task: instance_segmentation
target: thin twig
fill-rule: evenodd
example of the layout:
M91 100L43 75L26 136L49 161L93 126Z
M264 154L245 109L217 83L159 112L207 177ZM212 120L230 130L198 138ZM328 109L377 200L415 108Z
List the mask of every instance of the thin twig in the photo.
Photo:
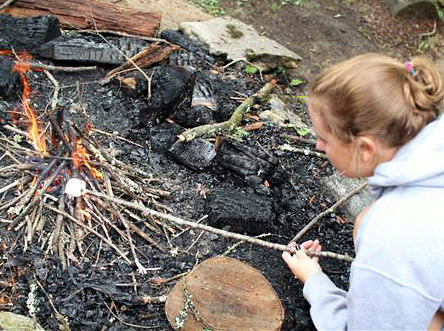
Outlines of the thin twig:
M328 214L332 213L341 205L351 197L359 192L364 189L367 185L367 183L364 183L359 186L345 195L333 205L318 215L307 224L290 242L296 242L312 227L323 217Z
M44 206L49 209L59 214L61 214L66 218L70 219L71 220L78 225L93 233L105 242L112 248L130 265L132 264L131 260L124 254L110 241L102 235L92 228L84 224L83 224L75 218L67 213L63 212L62 212L56 208L48 204L44 203Z
M102 198L129 208L141 211L144 216L153 216L177 224L192 227L190 228L199 229L225 237L244 241L264 247L282 251L287 251L292 250L286 245L267 242L262 240L253 238L248 236L219 229L213 227L182 219L169 214L162 213L135 203L129 202L125 200L108 196L105 194L88 190L85 190L84 193ZM323 251L319 252L308 250L307 254L311 256L317 256L328 257L351 262L354 259L349 256L337 254L335 253Z
M280 150L292 152L306 155L307 156L315 156L320 158L327 159L327 157L325 154L307 149L303 149L294 147L289 145L290 144L285 144L277 148Z
M90 71L95 70L98 68L95 66L90 66L76 67L56 66L43 64L31 62L27 63L33 68L37 68L47 70L56 71L71 72Z

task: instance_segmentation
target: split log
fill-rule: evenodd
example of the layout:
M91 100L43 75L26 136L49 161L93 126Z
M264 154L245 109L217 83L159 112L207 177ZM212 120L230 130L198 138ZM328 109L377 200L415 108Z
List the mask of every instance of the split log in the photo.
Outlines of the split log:
M124 37L118 37L110 36L106 38L106 41L97 36L87 36L79 34L73 37L60 37L44 44L38 50L39 55L43 57L58 61L65 61L86 62L113 65L121 65L129 58L141 51L151 43L148 41L136 38Z
M250 191L246 192L230 188L215 188L210 191L205 207L210 225L219 228L229 226L231 231L241 233L245 233L253 235L269 232L276 217L273 211L273 201L268 196L256 194Z
M183 142L179 140L175 143L173 145L169 150L170 155L178 161L193 170L198 171L202 171L209 167L212 161L216 155L216 151L214 146L209 142L203 139L199 138L189 142Z
M140 109L140 122L146 124L158 122L165 119L177 109L181 107L191 107L192 93L194 88L195 76L195 70L189 67L171 66L167 67L154 67L151 83L151 96L146 105Z
M25 51L32 52L41 45L61 35L58 18L49 16L26 18L18 18L3 14L0 14L0 42L2 50L10 49L11 46L16 51Z
M262 150L251 147L230 139L224 139L222 144L219 150L217 160L222 166L233 172L244 180L249 186L254 187L261 185L266 181L272 184L275 184L282 181L286 177L286 173L283 169L279 167L277 158L276 158Z
M180 48L178 46L169 44L165 46L162 45L158 42L157 42L150 45L132 57L128 60L122 65L108 72L104 79L101 83L106 83L115 76L124 71L126 71L131 68L135 69L136 65L139 69L146 68L156 63L160 62L164 59L170 54L174 51Z
M46 15L53 15L58 17L63 27L70 29L74 28L79 29L93 29L125 32L129 34L150 37L156 36L160 25L161 15L158 13L152 13L138 10L134 10L114 4L91 0L72 0L68 2L56 0L16 0L13 4L4 9L3 12L16 17L28 17ZM4 3L7 0L0 0L0 5Z
M174 30L170 30L166 29L168 30L163 30L160 34L161 38L173 43L182 47L191 53L195 54L199 56L213 65L215 63L215 59L208 54L207 51L183 34Z

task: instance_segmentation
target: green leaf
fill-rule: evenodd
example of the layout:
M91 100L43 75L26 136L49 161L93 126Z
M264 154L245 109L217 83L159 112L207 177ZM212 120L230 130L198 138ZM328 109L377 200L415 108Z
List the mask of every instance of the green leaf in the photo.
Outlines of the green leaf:
M308 129L306 128L299 128L297 131L298 134L303 137L307 135L308 133Z
M298 86L304 83L305 83L305 82L299 79L294 78L294 79L291 80L290 83L291 86Z
M258 68L254 66L248 65L245 68L245 72L248 74L255 74L258 70Z

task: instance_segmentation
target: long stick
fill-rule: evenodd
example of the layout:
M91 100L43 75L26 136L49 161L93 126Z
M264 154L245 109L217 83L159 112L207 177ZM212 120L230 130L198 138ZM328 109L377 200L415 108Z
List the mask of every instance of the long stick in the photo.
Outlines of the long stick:
M348 193L329 208L324 211L311 220L290 242L296 242L312 227L323 217L328 214L329 214L333 213L335 209L336 209L343 203L351 197L366 187L367 183L363 183L358 187Z
M102 198L115 203L125 206L125 207L141 211L144 217L153 216L181 225L188 226L195 229L199 229L225 237L240 240L276 250L285 251L290 251L289 247L285 245L274 243L272 243L258 239L253 238L248 236L226 231L209 226L185 220L169 214L162 213L135 203L133 203L98 192L87 190L85 190L84 193ZM352 257L346 255L342 255L325 251L317 252L309 250L305 252L311 256L316 256L333 258L349 262L353 261Z

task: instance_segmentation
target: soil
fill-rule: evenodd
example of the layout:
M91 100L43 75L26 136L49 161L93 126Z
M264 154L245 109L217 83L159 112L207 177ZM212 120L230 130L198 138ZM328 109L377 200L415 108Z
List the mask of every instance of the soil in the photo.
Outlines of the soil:
M309 316L309 306L302 296L302 284L294 278L283 262L279 252L246 243L234 246L237 241L195 230L184 231L173 225L174 235L159 226L160 233L154 233L138 224L166 249L162 253L135 235L140 261L149 271L142 276L134 265L127 265L107 247L102 247L93 235L84 240L85 252L80 263L72 262L65 272L56 257L47 253L44 240L49 236L52 222L48 221L44 230L25 252L22 232L8 232L5 224L0 225L2 259L0 263L0 280L11 285L0 289L1 309L25 315L30 315L28 301L31 286L37 279L45 290L36 289L36 320L47 330L60 330L54 308L69 320L71 330L139 330L140 326L157 330L171 330L165 315L163 304L142 304L133 298L140 296L159 296L168 294L178 279L160 282L189 271L202 260L223 254L239 259L260 270L273 286L285 309L285 320L282 330L315 330ZM313 218L335 202L323 188L320 181L335 171L324 159L313 156L281 151L279 147L288 142L282 134L297 134L292 127L282 128L269 122L243 139L241 143L252 148L265 151L276 158L284 174L280 180L270 180L270 185L252 185L216 161L205 171L196 172L175 161L167 151L178 130L177 124L165 122L151 126L139 125L138 114L144 102L124 96L117 85L99 85L96 81L106 73L108 68L100 68L98 72L86 74L55 73L56 79L65 87L62 95L73 121L84 122L84 111L98 129L116 134L142 146L136 148L125 140L103 135L97 135L101 147L116 151L117 159L154 175L159 181L156 187L172 193L160 203L171 210L171 214L190 220L198 220L211 212L210 203L212 192L234 192L234 196L250 195L259 197L271 206L273 222L265 222L264 240L285 244ZM278 80L276 90L292 110L306 120L306 106L297 96L305 94L304 86L290 87L287 80L292 76L300 76L309 81L326 66L362 52L380 52L406 59L416 54L425 38L419 35L433 31L434 21L393 18L378 1L309 0L301 6L286 5L277 10L270 9L273 2L262 0L238 1L224 0L222 4L227 13L250 24L302 56L300 68L292 72L274 73ZM319 238L325 250L354 256L351 220L345 221L341 209L325 217L301 239ZM249 75L233 67L222 74L219 99L223 105L217 121L223 120L239 104L233 97L253 94L265 84L255 75ZM348 289L349 264L332 259L321 259L322 268L340 288ZM42 73L34 73L30 82L36 107L45 108L52 92L51 84ZM440 30L438 26L435 42L425 55L435 58L441 55ZM253 234L255 224L245 224L242 233ZM208 74L213 69L202 61L198 70ZM0 187L7 185L13 179L0 176ZM265 102L254 109L253 116L268 107ZM0 158L1 167L9 165L10 159ZM2 103L2 107L12 107L14 103ZM118 244L119 236L114 233L112 237ZM2 203L12 196L4 195ZM226 224L224 228L229 230L234 227ZM122 249L129 252L129 248L122 245ZM12 134L3 132L11 139Z

